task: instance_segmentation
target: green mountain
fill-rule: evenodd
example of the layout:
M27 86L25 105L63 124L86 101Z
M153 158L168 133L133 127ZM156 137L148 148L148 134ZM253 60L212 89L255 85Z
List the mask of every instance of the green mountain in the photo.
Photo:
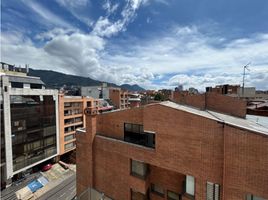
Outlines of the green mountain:
M123 84L120 86L123 90L124 89L131 91L144 91L145 89L136 84L132 85L127 84Z
M70 86L91 86L100 85L103 83L100 81L96 80L86 77L79 76L66 74L50 70L43 70L31 69L30 67L28 75L33 76L40 77L43 82L45 83L48 88L59 88L63 86L63 85ZM108 86L117 87L121 87L122 89L126 89L130 91L139 91L146 90L139 86L135 84L135 85L124 84L120 86L117 85L113 83L108 83Z

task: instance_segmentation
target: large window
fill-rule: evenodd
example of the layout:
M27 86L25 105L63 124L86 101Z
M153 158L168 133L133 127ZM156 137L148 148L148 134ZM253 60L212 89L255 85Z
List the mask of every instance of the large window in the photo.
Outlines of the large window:
M154 133L144 132L143 127L143 125L126 123L124 125L124 141L140 145L148 147L155 148L155 135Z
M29 165L39 161L49 156L53 155L44 151L48 148L52 149L49 151L56 154L56 123L55 102L52 95L47 95L41 96L37 95L33 96L27 95L11 95L10 98L11 119L12 141L13 166L13 170L16 171Z
M195 178L193 176L187 175L186 176L186 194L190 195L191 196L195 196Z
M138 161L134 160L131 160L131 175L139 177L143 179L146 178L148 170L148 164Z
M220 188L219 184L215 184L211 182L207 182L207 200L220 200Z

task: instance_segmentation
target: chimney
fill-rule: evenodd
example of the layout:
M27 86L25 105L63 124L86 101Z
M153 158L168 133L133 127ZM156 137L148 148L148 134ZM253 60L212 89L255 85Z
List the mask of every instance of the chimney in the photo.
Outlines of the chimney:
M96 134L97 114L97 109L95 108L85 108L84 113L86 118L85 131L81 132L80 133L76 135L76 142L77 146L76 149L76 154L77 176L77 196L79 196L84 191L88 188L94 187L93 186L93 180L94 182L93 171L94 161L93 146L94 138Z

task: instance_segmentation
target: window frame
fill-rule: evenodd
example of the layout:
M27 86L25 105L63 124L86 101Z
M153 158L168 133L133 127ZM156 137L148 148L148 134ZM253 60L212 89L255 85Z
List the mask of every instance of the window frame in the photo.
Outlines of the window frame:
M181 194L179 193L174 192L170 190L167 190L167 200L177 200L172 198L171 196L170 198L168 194L170 193L173 193L179 196L179 200L181 200Z
M149 173L149 165L147 163L140 161L132 159L130 159L130 175L141 179L144 180L145 180ZM133 161L144 164L146 167L146 171L145 175L141 175L137 173L133 172L132 164L132 160Z
M157 195L162 197L165 198L165 190L162 186L152 183L151 182L151 187L150 185L151 191L152 193L157 194ZM155 188L154 190L155 186L157 186L163 189L163 193L160 192L155 190Z

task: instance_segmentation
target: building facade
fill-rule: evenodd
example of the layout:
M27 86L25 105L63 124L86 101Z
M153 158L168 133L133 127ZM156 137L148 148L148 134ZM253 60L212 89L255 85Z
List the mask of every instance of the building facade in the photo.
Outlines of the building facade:
M155 200L165 199L172 200L188 200L192 199L201 200L205 199L212 200L236 200L240 199L249 200L256 199L261 200L268 199L268 128L245 119L207 110L203 110L170 102L157 103L138 108L117 111L96 115L92 111L88 110L86 130L78 130L77 139L77 194L80 199L89 199L91 189L98 191L105 197L117 200L144 200L148 199Z
M110 105L111 103L113 107L115 109L125 109L130 107L129 97L128 94L130 94L126 91L116 87L108 87L105 83L100 86L95 86L81 87L81 96L85 96L94 98L95 99L103 99L109 101Z
M59 120L60 140L60 150L59 155L62 155L75 149L76 147L76 137L75 133L77 128L84 128L85 126L85 122L84 109L89 108L93 108L93 107L98 109L98 100L96 100L90 97L70 96L65 96L61 93L59 96L59 116L60 122Z
M30 77L20 69L20 70L13 66L12 71L7 70L6 65L2 65L1 82L1 149L1 183L9 183L13 176L47 160L54 158L59 152L58 138L59 134L58 129L58 94L57 90L53 90L45 89L44 84L38 77Z
M128 92L120 89L121 88L110 88L109 91L109 98L113 104L114 108L117 109L125 109L129 108L130 104L129 101Z
M128 96L129 107L132 108L136 107L140 107L141 105L141 95L137 93L129 93Z

